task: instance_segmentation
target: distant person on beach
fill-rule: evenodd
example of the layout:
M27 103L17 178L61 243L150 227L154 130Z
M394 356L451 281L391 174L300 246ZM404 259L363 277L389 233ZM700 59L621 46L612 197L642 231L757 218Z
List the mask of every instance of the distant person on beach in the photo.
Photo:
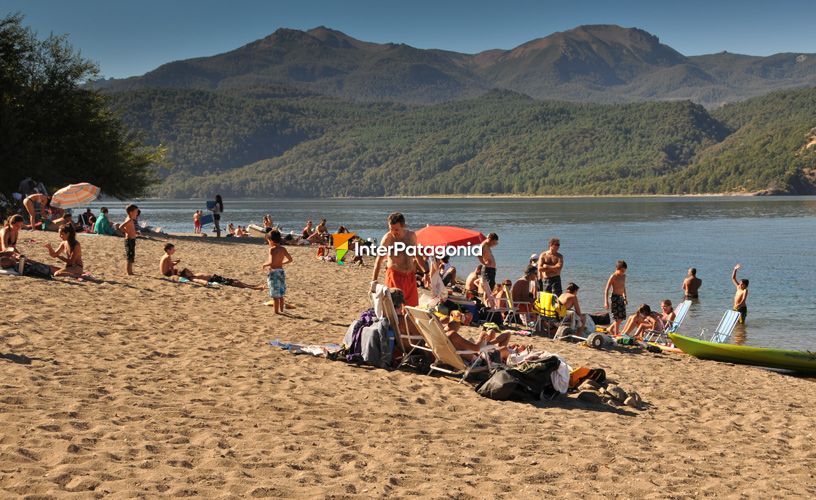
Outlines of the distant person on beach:
M443 282L445 286L452 286L456 285L456 269L450 262L450 256L446 255L441 260L442 266L440 272L441 277Z
M669 325L673 323L676 317L671 300L665 298L661 303L661 319L665 325Z
M112 226L108 217L108 208L102 207L99 215L96 219L94 226L94 232L101 235L122 236L122 233L117 229Z
M399 244L407 249L417 247L417 238L414 232L406 228L404 215L398 212L388 215L388 223L389 229L382 238L380 245L388 249L388 256L377 255L375 260L371 288L372 294L377 283L382 262L386 259L386 276L385 283L388 288L399 288L403 292L405 303L409 306L416 307L419 303L419 298L416 277L416 270L417 266L422 272L427 272L422 257L416 254L412 257L408 255L406 251L395 251L395 245Z
M194 229L194 234L200 234L202 229L201 219L202 215L202 214L201 210L196 210L193 215Z
M80 243L76 240L76 232L72 224L65 224L59 228L58 233L62 241L56 251L49 242L44 245L52 258L57 258L65 263L65 267L51 266L54 277L63 276L78 278L83 275L82 251Z
M48 196L40 193L33 193L24 198L22 202L23 206L29 215L30 224L29 229L36 229L36 226L38 219L45 225L46 224L45 215L49 208L49 204L50 202Z
M79 223L85 231L92 231L96 218L91 209L92 208L87 208L86 211L79 216Z
M126 265L126 274L130 276L134 275L133 269L133 265L135 261L136 249L136 239L138 235L135 221L139 214L139 208L134 204L126 206L126 212L127 216L123 223L120 225L119 229L124 235L125 239L124 243L125 247Z
M164 247L164 254L160 260L159 268L162 275L166 277L178 276L190 280L200 280L208 283L247 289L261 290L265 287L261 285L252 285L244 283L236 279L227 278L214 274L196 273L186 268L184 268L179 271L176 266L180 263L180 259L173 259L176 249L172 243L166 243Z
M586 327L586 316L582 314L578 297L579 286L574 283L570 282L562 294L558 296L558 302L567 310L567 314L564 318L574 332Z
M20 231L24 225L23 215L15 214L5 219L2 229L0 229L0 251L6 252L19 253L17 247L17 243Z
M477 296L479 293L479 283L480 277L482 273L483 266L482 264L478 264L473 272L468 275L465 282L465 288L466 298L470 299L471 298Z
M306 224L302 231L302 239L307 240L312 235L313 229L313 223L311 219L307 220Z
M220 194L215 196L215 202L213 206L210 210L212 211L214 228L216 233L216 237L220 237L221 233L220 223L221 215L224 211L224 207L222 198Z
M682 286L685 299L688 300L698 299L699 297L698 291L703 281L697 277L697 268L689 268L687 276L684 280Z
M292 262L293 260L287 249L283 245L283 240L280 232L276 230L271 230L266 235L266 239L269 246L269 255L268 260L262 265L262 270L268 270L267 281L270 296L273 302L275 314L284 314L284 298L286 291L286 286L285 273L283 267L284 265Z
M489 287L492 291L495 287L496 283L496 274L497 266L495 258L492 251L498 244L499 238L496 233L491 232L481 244L481 254L478 258L479 262L483 265L482 278L483 287Z
M549 292L557 296L562 295L562 284L560 275L562 271L564 263L563 255L559 253L560 245L560 240L557 238L551 238L549 242L548 250L541 253L538 259L538 265L541 281L539 289L543 291Z
M625 261L619 260L616 264L616 269L609 278L604 291L604 309L611 311L613 322L611 326L611 332L616 333L620 322L626 319L626 306L628 302L625 283L626 279L627 265Z
M522 316L522 321L526 324L530 321L527 316L531 311L531 305L535 300L531 290L530 283L536 280L538 275L538 271L536 265L529 265L525 270L524 274L512 284L510 296L511 295L513 304Z
M622 335L628 335L632 337L640 339L644 333L652 330L663 331L663 323L658 314L653 312L648 304L641 304L638 308L635 314L631 315L627 320L621 332Z
M733 269L731 277L732 282L736 288L736 292L734 298L733 310L740 312L739 324L744 324L747 316L747 303L749 280L745 279L737 280L737 272L742 268L741 264L736 264Z

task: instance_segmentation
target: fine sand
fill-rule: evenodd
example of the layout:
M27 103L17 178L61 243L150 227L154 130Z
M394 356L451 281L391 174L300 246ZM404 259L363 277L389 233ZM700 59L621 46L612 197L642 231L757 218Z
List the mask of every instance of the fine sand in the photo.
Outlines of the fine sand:
M122 239L81 235L85 265L102 283L0 276L5 306L0 322L2 389L0 396L0 489L2 496L61 497L77 491L80 498L182 496L219 497L540 497L545 495L646 497L725 496L816 497L814 426L816 383L755 368L701 361L684 356L599 351L541 338L517 340L563 355L572 366L601 367L624 387L637 390L649 407L642 411L589 405L574 399L538 404L488 401L455 379L357 367L308 356L295 356L267 345L272 339L317 343L340 342L348 324L368 305L366 292L372 271L316 261L313 249L291 248L295 263L287 267L291 317L274 317L265 292L178 284L158 278L156 270L164 240L138 241L135 278L124 277ZM256 242L173 237L184 266L260 284L266 247ZM56 234L23 232L19 245L29 257L50 262L41 244L58 239Z

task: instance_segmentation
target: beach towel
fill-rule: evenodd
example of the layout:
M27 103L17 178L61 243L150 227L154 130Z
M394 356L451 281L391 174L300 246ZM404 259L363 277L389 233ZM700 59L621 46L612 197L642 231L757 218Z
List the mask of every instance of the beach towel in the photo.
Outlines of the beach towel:
M405 304L412 307L418 306L419 302L419 298L416 280L416 275L412 272L408 273L396 270L390 267L386 270L386 286L390 288L398 288L403 291Z

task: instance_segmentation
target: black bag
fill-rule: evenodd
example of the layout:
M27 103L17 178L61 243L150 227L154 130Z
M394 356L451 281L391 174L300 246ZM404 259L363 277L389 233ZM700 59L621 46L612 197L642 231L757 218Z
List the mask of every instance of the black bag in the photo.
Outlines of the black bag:
M519 389L524 391L526 396L531 398L538 399L543 395L548 396L552 396L557 392L553 386L551 377L551 373L559 368L561 361L556 355L549 358L530 362L525 362L515 367L508 370L516 379L519 385Z
M51 268L49 265L33 261L26 260L24 263L23 276L27 276L48 279L52 279L52 273Z
M490 377L476 386L475 390L480 395L491 399L504 401L513 398L518 387L518 382L515 376L508 372L504 366L498 366L493 369Z

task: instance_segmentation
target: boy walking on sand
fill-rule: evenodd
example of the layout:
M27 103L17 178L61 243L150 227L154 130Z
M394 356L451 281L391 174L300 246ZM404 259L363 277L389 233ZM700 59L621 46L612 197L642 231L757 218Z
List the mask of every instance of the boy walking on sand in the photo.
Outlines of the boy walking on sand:
M124 234L125 240L126 274L130 276L134 275L133 269L133 265L135 261L135 253L137 232L135 225L135 220L138 216L139 210L137 206L133 204L126 206L127 219L120 225L120 231Z
M275 310L275 314L284 314L284 296L286 292L285 273L282 266L293 261L292 257L282 243L281 233L277 230L271 230L266 235L266 239L269 246L269 255L268 260L262 265L262 270L268 270L267 281L268 282L269 294L272 299Z
M737 280L737 271L741 269L741 264L736 264L733 269L731 278L733 283L736 288L736 292L734 298L734 304L733 309L740 313L739 323L744 325L747 315L747 301L749 280L745 279Z
M609 278L604 293L604 309L610 310L613 320L610 331L616 335L619 322L626 320L626 306L628 303L625 284L627 267L626 261L620 260L616 264L616 269Z

